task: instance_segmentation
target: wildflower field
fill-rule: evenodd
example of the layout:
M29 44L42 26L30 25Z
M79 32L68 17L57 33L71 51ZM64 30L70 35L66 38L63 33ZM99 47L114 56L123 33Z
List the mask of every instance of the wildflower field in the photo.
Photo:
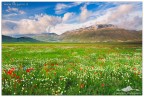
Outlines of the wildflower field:
M3 43L2 46L2 72L1 70L2 76L2 95L142 95L142 45L133 43L102 43L89 44L83 43L84 44L64 43L34 43L19 43L11 44ZM128 92L120 90L128 86L134 89Z

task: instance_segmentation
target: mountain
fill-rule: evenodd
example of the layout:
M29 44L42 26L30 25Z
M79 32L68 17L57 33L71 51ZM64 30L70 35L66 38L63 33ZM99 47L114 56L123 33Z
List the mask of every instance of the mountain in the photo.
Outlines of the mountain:
M40 42L40 41L27 37L22 37L16 38L8 36L2 35L2 42Z
M60 35L58 35L55 33L50 33L34 34L16 35L14 39L14 37L4 36L3 34L2 38L2 41L5 42L41 42L39 41L44 42L78 42L83 43L90 42L88 43L101 42L133 42L142 41L142 31L130 30L123 29L111 24L96 24L98 25L94 25L87 27L85 27L70 31L68 31Z
M71 31L66 32L64 33L60 36L60 40L64 42L127 42L142 41L142 31L128 30L119 28L113 25L109 24L110 25L104 24L105 25L100 24L102 25L95 25L88 27L78 29Z
M97 27L97 29L108 28L116 28L118 27L112 24L97 24L99 25L94 25L91 27Z
M58 42L59 40L59 35L58 35L55 33L41 33L43 34L39 34L31 36L30 37L37 40L45 42Z
M8 36L2 35L2 42L16 42L16 38L15 38Z
M25 34L11 35L11 36L16 38L23 37L29 37L33 39L35 39L39 41L46 42L58 42L59 40L59 35L58 35L55 33L44 33L40 34Z

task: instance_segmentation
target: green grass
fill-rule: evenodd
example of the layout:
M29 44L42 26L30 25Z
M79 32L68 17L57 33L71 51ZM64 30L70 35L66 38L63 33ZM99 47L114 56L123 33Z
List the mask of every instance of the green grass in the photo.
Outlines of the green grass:
M95 43L91 44L69 43L41 43L37 44L27 43L28 44L21 43L17 43L13 44L4 43L2 46L2 95L142 95L142 44L126 43ZM127 93L120 91L116 91L126 87L130 86L134 89L138 89L138 91L133 90ZM32 70L29 69L32 68Z

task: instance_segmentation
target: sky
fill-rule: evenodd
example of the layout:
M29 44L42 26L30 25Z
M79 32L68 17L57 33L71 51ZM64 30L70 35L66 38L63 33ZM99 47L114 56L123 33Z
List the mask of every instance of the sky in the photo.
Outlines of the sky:
M130 30L142 30L142 2L116 2L112 1L114 2L2 2L2 34L5 35L11 35L28 34L32 34L51 33L55 33L59 35L67 31L69 31L84 27L87 27L92 25L101 24L113 24L120 28L122 28Z

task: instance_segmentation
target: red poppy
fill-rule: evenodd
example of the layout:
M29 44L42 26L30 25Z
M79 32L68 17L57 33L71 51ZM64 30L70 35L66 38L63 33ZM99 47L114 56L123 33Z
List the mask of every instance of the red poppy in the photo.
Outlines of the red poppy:
M26 71L27 73L31 71L32 70L34 69L32 68L28 68L30 69L26 69Z
M51 66L54 66L54 64L51 64Z
M29 68L31 70L35 70L33 68Z
M16 76L16 74L13 74L13 76Z
M81 71L83 68L80 68Z
M28 70L27 68L26 72L30 72L29 68Z
M16 69L14 68L9 69L12 71L13 71Z
M47 66L47 64L44 64L44 66Z
M100 85L103 87L106 85L102 84Z
M47 72L50 70L46 69L46 73Z
M15 77L18 79L21 77L17 76Z
M30 69L27 69L26 71L27 73L30 72Z
M9 75L10 75L14 72L11 70L10 70L6 73Z
M133 68L134 71L138 70L136 69L138 68Z
M84 84L80 84L80 88L84 88Z
M16 68L10 68L12 69L8 70L7 74L10 75L12 74L15 69Z

